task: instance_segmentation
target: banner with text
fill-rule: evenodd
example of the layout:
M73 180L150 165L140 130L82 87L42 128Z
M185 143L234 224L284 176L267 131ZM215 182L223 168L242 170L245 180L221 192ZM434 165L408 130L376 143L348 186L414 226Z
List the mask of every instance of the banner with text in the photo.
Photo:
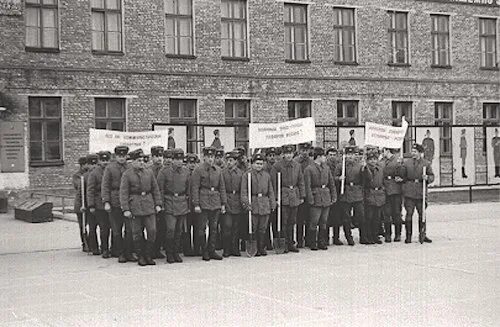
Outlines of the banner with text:
M250 123L249 128L249 147L252 149L259 148L276 147L288 144L296 144L308 142L315 142L316 138L315 127L315 123L313 118L309 117L289 121L281 123Z
M402 147L405 136L408 126L407 121L403 118L401 127L397 127L379 124L368 122L365 123L365 145L369 145L381 147L398 149Z
M168 130L149 131L139 132L126 132L97 129L89 129L89 153L94 153L105 150L113 152L115 147L121 145L129 146L130 151L140 148L144 151L145 154L150 154L150 147L159 145L165 147L168 143Z

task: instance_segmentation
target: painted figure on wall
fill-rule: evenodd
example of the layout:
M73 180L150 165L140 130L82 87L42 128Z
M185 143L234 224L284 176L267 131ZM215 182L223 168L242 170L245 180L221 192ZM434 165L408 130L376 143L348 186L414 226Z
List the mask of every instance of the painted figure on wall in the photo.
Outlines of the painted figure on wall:
M350 138L348 142L348 145L351 146L356 146L356 141L354 136L355 130L353 129L351 129L349 133L350 134Z
M435 151L435 146L434 141L431 137L431 133L430 130L427 130L425 136L425 137L422 142L422 145L424 149L424 159L428 160L428 161L432 162L434 157Z
M213 132L214 136L214 139L211 145L211 147L216 148L214 149L219 149L223 148L221 142L220 137L220 133L219 129L215 129Z
M172 149L176 148L176 145L174 137L174 129L175 128L171 127L169 128L168 129L168 142L167 147L168 149Z
M467 179L468 177L465 172L466 171L465 166L466 166L467 150L466 130L467 129L463 129L461 130L460 147L460 155L462 166L461 170L462 172L462 178Z
M494 136L492 139L493 156L494 158L495 173L494 177L496 178L500 178L500 138L498 128L495 128Z

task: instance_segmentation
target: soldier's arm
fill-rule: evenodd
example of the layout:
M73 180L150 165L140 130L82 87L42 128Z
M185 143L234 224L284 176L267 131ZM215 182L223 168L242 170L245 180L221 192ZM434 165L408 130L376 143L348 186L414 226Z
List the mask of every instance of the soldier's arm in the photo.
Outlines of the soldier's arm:
M220 175L219 182L219 191L221 198L221 202L223 206L227 205L227 197L225 185L224 179L222 175L222 170Z
M312 177L311 174L311 170L306 168L305 171L304 176L305 190L306 198L309 204L313 204L314 203L311 185L311 181Z
M88 208L94 208L95 206L94 196L96 188L95 189L96 178L96 174L92 173L89 176L87 183L86 200L87 200Z
M191 177L191 196L192 202L195 207L199 207L200 203L199 191L200 187L200 176L199 169L195 169Z
M400 171L399 171L401 179L402 178L403 183L407 181L408 177L407 170L407 168L404 162L400 164Z
M120 203L122 211L130 211L129 202L129 181L128 177L126 173L124 173L121 178L119 194L120 199Z
M278 188L277 173L278 175L279 170L276 162L276 164L272 166L270 172L271 182L275 190L279 189Z
M103 202L104 203L108 202L109 204L111 201L111 174L110 169L106 168L104 171L102 180L101 185L101 195Z
M80 178L79 174L77 174L75 173L72 177L72 183L75 190L78 190L78 186L80 182Z
M301 199L305 199L306 195L305 186L304 174L302 171L302 169L299 169L298 172L298 182L299 192L299 196Z
M151 188L153 195L154 201L156 206L160 206L161 207L163 203L162 202L162 197L160 193L158 184L153 171L151 171Z
M277 205L276 202L276 195L274 191L273 183L272 182L270 177L268 180L268 182L269 198L271 210L275 210Z
M165 195L165 191L164 186L166 176L165 175L164 169L162 168L159 172L157 178L157 182L159 189L160 195L163 197Z
M337 194L335 185L335 181L332 174L330 170L328 171L329 181L329 186L331 197L332 204L333 203L337 201Z
M430 162L427 162L426 165L426 175L428 176L427 183L428 184L430 184L434 182L435 176L431 165Z
M244 173L242 176L242 180L241 185L240 194L242 206L248 210L249 206L248 184L248 173Z

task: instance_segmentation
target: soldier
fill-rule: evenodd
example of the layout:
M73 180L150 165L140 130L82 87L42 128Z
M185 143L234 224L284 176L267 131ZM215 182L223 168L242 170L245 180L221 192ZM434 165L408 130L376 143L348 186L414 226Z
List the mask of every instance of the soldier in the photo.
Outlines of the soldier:
M129 219L125 219L120 205L119 192L122 174L128 169L127 158L127 154L130 149L126 146L117 146L114 150L116 160L108 164L104 170L101 188L101 195L105 210L109 213L111 228L113 235L114 246L119 254L119 263L126 263L127 261L136 262L137 258L133 251L132 231Z
M88 170L86 157L81 157L78 159L79 169L72 177L73 186L76 192L75 196L74 207L74 212L76 213L79 227L80 236L82 247L82 252L88 252L87 242L85 232L85 228L83 225L83 215L81 209L83 205L81 195L81 178Z
M304 226L308 220L309 210L308 205L305 201L304 203L300 204L298 208L297 218L296 239L298 248L304 247ZM299 145L299 155L294 159L300 164L303 174L306 168L313 162L309 156L309 154L311 147L310 143L303 143Z
M196 223L198 214L194 212L194 208L193 203L190 196L189 203L189 207L190 209L186 219L186 231L184 231L184 235L181 237L185 240L184 249L184 256L202 256L202 251L196 237ZM192 175L197 166L199 160L196 154L189 153L185 157L186 163L186 167L189 171L189 176L191 181Z
M237 150L239 154L238 163L238 167L242 172L246 172L249 169L247 155L246 149L242 147L239 147L235 149Z
M339 237L340 231L340 226L342 226L342 217L340 207L338 202L336 202L331 205L329 213L328 221L327 226L327 241L330 236L330 228L328 227L333 227L333 232L332 243L335 245L343 245L342 240L341 242ZM335 176L336 171L337 167L341 164L338 157L338 150L334 147L330 147L326 152L327 159L326 163L330 170L332 176ZM340 190L340 185L336 182L336 191L338 195Z
M339 203L342 213L342 222L345 236L349 245L354 246L354 242L351 231L351 210L354 210L354 215L356 219L360 224L359 228L360 236L360 243L366 244L366 239L365 230L363 229L364 215L364 208L363 181L363 177L362 173L363 167L361 163L357 162L355 158L357 149L357 147L347 146L344 148L346 155L346 160L345 171L343 175L341 164L338 166L336 171L335 178L338 183L341 184L343 178L345 182L344 194L340 194L339 199Z
M164 167L168 167L172 165L173 159L173 148L167 148L169 149L164 150L163 155L163 165Z
M293 161L294 149L293 145L285 145L283 148L283 159L274 164L271 174L273 183L278 193L277 184L277 173L281 173L281 208L280 208L282 215L282 226L281 230L285 231L286 248L284 252L299 252L294 243L293 232L297 217L298 206L304 202L305 194L304 176L299 163L294 160Z
M401 176L402 170L402 159L398 158L396 149L391 149L385 148L384 153L385 161L383 170L384 172L384 185L386 197L386 203L384 208L385 218L384 224L385 236L385 242L391 242L392 236L392 224L394 224L394 242L400 242L401 238L402 222L401 216L402 196L401 198L402 190L402 184L403 180Z
M310 210L310 220L308 224L308 243L311 250L327 250L328 238L326 234L327 230L326 226L331 205L336 202L336 192L333 177L326 163L326 158L324 149L320 147L316 147L313 151L314 163L310 165L305 169L304 178L306 197ZM319 225L319 234L316 232Z
M88 237L88 241L89 251L94 255L100 255L101 253L98 243L97 234L97 227L99 223L98 218L94 213L90 212L88 202L89 198L88 193L89 177L93 170L95 169L98 162L98 154L90 154L86 156L87 162L88 171L84 175L84 188L85 200L82 207L81 212L86 211L87 215L87 223L89 227ZM81 189L78 190L81 191Z
M151 256L156 235L156 220L155 215L161 211L162 200L159 191L158 185L152 171L144 167L144 154L141 148L128 153L132 161L131 167L124 172L121 179L120 192L120 202L123 213L126 218L131 220L132 234L135 248L139 255L138 265L142 266L155 264ZM147 234L147 239L145 242L143 232L145 227Z
M404 205L406 212L405 226L406 234L405 243L411 243L412 231L412 218L415 208L417 209L419 220L419 231L422 226L422 214L424 209L422 205L423 199L423 179L430 185L434 180L434 174L432 170L431 163L427 160L423 158L424 149L422 145L414 143L411 152L412 158L407 159L404 161L404 165L402 175L404 182L402 189L404 198ZM430 243L433 241L427 237L425 237L424 242ZM426 167L426 175L423 174L423 167Z
M223 169L222 174L227 196L227 203L226 214L222 215L223 247L223 257L229 257L230 255L237 256L241 256L239 248L239 227L240 221L245 218L242 216L243 210L241 204L241 199L240 195L242 175L243 173L237 166L237 161L239 154L237 151L227 152L227 166Z
M220 168L214 165L215 149L208 147L203 149L203 158L204 162L193 171L191 182L192 187L191 194L195 212L199 214L197 232L198 244L203 244L203 260L208 261L211 259L222 260L221 256L215 252L217 227L220 214L224 214L227 201L225 187ZM205 244L206 240L205 231L208 222L209 234L208 244Z
M104 211L104 206L102 199L101 188L104 170L108 164L111 157L111 153L107 151L100 151L98 154L98 164L89 175L86 195L87 197L87 206L91 216L95 217L100 230L100 238L101 244L100 248L102 255L102 257L106 259L111 257L111 254L109 250L109 245L110 229L111 227L108 212Z
M166 219L166 251L168 263L183 262L182 258L179 255L177 250L180 246L181 234L183 227L186 222L186 216L189 211L189 185L190 173L189 169L183 166L184 153L182 149L174 149L173 154L173 163L171 167L166 167L161 170L158 176L158 186L163 199L164 210Z
M384 184L384 169L383 165L379 160L379 155L378 150L372 150L367 153L367 167L364 171L365 175L365 203L366 207L365 212L366 216L367 244L380 244L382 243L379 238L379 233L381 222L382 211L386 201L386 198Z
M219 148L215 150L215 165L219 167L221 170L224 169L225 165L225 159L224 161L225 155L224 150Z
M165 245L166 229L165 212L163 211L158 213L156 218L157 228L157 233L154 247L152 257L154 259L164 259L165 257L161 251L161 247ZM160 171L163 167L163 159L164 147L160 146L152 146L151 149L151 168L153 172L155 178L157 178Z
M269 217L269 222L267 230L266 239L266 246L268 250L272 250L273 248L272 240L271 235L271 230L272 228L273 235L277 235L277 211L272 211ZM265 148L265 160L263 169L271 175L271 171L273 166L276 162L277 156L279 151L276 147ZM272 185L276 188L276 183Z
M272 184L271 177L267 172L263 170L264 160L264 156L258 152L252 159L252 168L249 172L251 175L251 181L248 180L248 174L243 175L241 187L241 201L243 206L247 211L251 211L252 221L252 234L257 234L257 246L258 250L256 256L266 256L265 243L266 230L270 213L276 209L276 204L275 195ZM251 183L251 194L248 194L248 183ZM251 206L249 200L249 196L251 196Z

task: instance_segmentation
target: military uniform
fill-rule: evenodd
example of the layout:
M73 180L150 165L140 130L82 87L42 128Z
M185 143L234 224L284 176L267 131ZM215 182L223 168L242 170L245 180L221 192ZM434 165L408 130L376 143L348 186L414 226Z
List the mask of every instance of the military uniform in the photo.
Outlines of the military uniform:
M305 201L304 203L300 204L298 208L297 217L297 222L296 235L297 247L300 248L304 246L304 232L305 234L304 225L308 223L309 209L308 205ZM301 149L302 153L294 159L300 164L303 174L306 168L312 163L312 159L310 158L308 153L311 147L309 143L304 143L299 145L300 150Z
M111 254L109 250L109 242L111 225L108 213L104 209L104 205L102 201L102 195L101 190L103 175L106 166L110 159L111 155L108 151L102 151L98 153L99 163L92 171L89 175L86 197L87 195L87 205L90 212L90 216L94 216L99 226L101 246L100 247L103 258L110 258Z
M202 251L196 237L196 223L198 215L194 210L194 206L192 201L192 197L190 195L189 202L189 206L190 210L187 215L186 222L186 229L182 237L184 241L183 247L183 251L185 256L189 256L202 255ZM198 157L194 154L187 154L185 158L186 160L187 167L189 171L190 182L191 181L192 175L197 166L198 161Z
M351 210L354 210L354 215L356 220L359 224L360 240L361 243L366 243L366 236L364 228L363 230L364 220L364 207L363 180L364 182L362 171L363 168L361 164L355 161L353 157L346 159L345 172L345 185L344 194L339 194L339 200L342 213L342 220L344 233L349 245L354 245L351 230ZM342 175L342 166L338 166L336 172L336 179L341 184L340 176ZM346 153L355 154L357 148L348 146L345 149Z
M304 176L305 190L307 202L310 210L310 219L308 225L308 243L311 250L321 249L326 250L328 242L327 231L327 223L330 207L337 200L334 180L328 166L315 161L305 169ZM321 148L314 148L314 156L317 158L324 155L324 150ZM316 232L319 225L319 234Z
M385 159L384 168L384 184L386 196L386 202L384 210L385 216L384 226L386 242L390 242L392 235L392 224L394 224L394 241L399 243L402 229L401 209L402 203L402 182L401 177L402 169L402 165L399 158L394 154L390 159Z
M422 205L423 195L423 167L426 167L426 174L428 177L427 183L430 184L434 181L434 175L431 164L429 161L421 157L417 158L410 158L405 160L402 172L404 183L402 189L404 200L404 205L406 212L405 224L406 236L405 243L411 243L412 231L412 217L416 207L419 217L419 230L422 226L422 217L423 209ZM424 150L420 144L414 144L414 148L421 154Z
M287 245L286 251L298 252L298 250L294 244L293 232L297 219L297 212L299 206L305 197L305 193L304 176L300 164L294 160L288 160L284 159L277 162L273 167L271 173L272 181L277 193L279 191L277 187L277 174L281 172L281 209L280 207L282 220L281 223L282 227L281 229L285 234L286 245ZM293 153L293 146L288 145L283 147L283 152L289 153Z
M113 236L114 246L119 255L119 262L123 263L129 261L135 262L137 259L133 253L133 247L132 230L130 220L125 218L121 209L119 194L122 174L129 168L126 162L121 163L117 160L108 164L104 170L101 187L101 191L102 201L104 205L109 207L107 210L110 216L111 229ZM125 157L129 149L125 146L117 146L114 150L116 157Z
M90 211L89 202L89 196L88 192L89 182L89 178L93 170L97 169L96 165L98 161L98 157L96 153L87 155L87 160L88 164L93 166L84 174L84 189L85 199L83 207L85 208L87 223L89 227L88 236L88 241L89 251L94 255L100 255L101 253L98 242L97 233L97 228L99 224L98 218L95 214ZM81 188L79 188L78 192L81 192Z
M78 161L80 167L78 171L72 176L72 184L75 191L74 212L76 213L79 227L80 238L82 246L82 251L87 252L88 250L87 245L86 235L85 229L83 225L83 214L81 211L82 206L81 189L81 178L87 170L85 166L86 166L87 162L86 157L80 157Z
M249 172L251 175L251 181L248 180L248 173L243 175L241 186L241 201L244 208L251 210L252 222L252 233L257 235L257 239L258 255L266 255L265 246L265 238L269 215L276 207L275 195L272 184L271 177L265 170L258 171L253 168ZM256 154L252 159L253 162L260 160L264 161L264 157L260 154ZM248 194L248 183L251 182L251 195ZM250 207L249 196L251 196L251 205Z
M153 253L152 255L153 259L162 259L166 257L161 253L161 248L165 247L166 231L166 224L165 211L162 211L156 214L156 221L157 233L154 246ZM157 178L160 171L164 166L161 158L164 153L164 147L160 146L152 146L151 149L151 157L154 158L155 157L160 159L154 159L151 165L151 169L155 178Z
M181 165L174 164L170 167L161 170L158 176L158 184L163 199L163 203L166 220L166 241L167 263L182 262L177 250L180 246L181 236L182 230L185 223L186 217L189 212L189 195L190 171ZM183 160L184 154L183 149L174 149L174 160Z
M239 225L244 218L240 195L242 178L243 173L236 165L233 167L227 167L223 169L222 174L224 181L227 197L226 213L222 217L222 223L224 256L234 255L239 256L240 255L239 246ZM237 152L231 152L227 154L236 161L239 155Z
M120 205L126 217L128 212L132 215L127 219L131 219L132 233L135 247L139 254L139 265L153 265L155 264L151 257L156 236L156 220L155 216L162 204L162 200L156 180L151 170L141 167L132 167L124 172L121 179L120 192ZM134 151L129 154L132 160L136 161L145 155L140 149ZM148 239L144 240L143 231L145 227Z
M328 227L333 227L333 232L332 243L335 245L344 245L340 240L340 226L342 226L342 212L340 207L339 202L334 202L330 207L330 208L327 226L327 241L330 237L330 228ZM326 151L327 155L327 161L326 163L330 170L331 174L335 177L336 169L341 163L337 157L338 153L337 149L332 147ZM339 194L340 190L340 186L338 182L335 183L336 189L336 193Z
M198 225L197 232L198 243L203 245L203 259L207 261L211 259L221 260L223 258L215 252L218 222L222 207L226 205L227 201L225 187L220 168L207 162L205 162L194 170L191 181L192 186L191 191L193 205L201 209L198 219ZM203 150L205 156L215 156L215 149L208 147ZM208 243L205 245L205 229L208 223L209 229L209 234Z
M364 171L365 179L365 215L366 213L365 224L368 244L379 244L383 243L379 239L379 232L381 224L381 218L386 200L384 181L384 170L383 163L379 162L378 159L378 152L372 152L367 155L367 159L370 160L376 159L378 161L373 164L368 164Z

